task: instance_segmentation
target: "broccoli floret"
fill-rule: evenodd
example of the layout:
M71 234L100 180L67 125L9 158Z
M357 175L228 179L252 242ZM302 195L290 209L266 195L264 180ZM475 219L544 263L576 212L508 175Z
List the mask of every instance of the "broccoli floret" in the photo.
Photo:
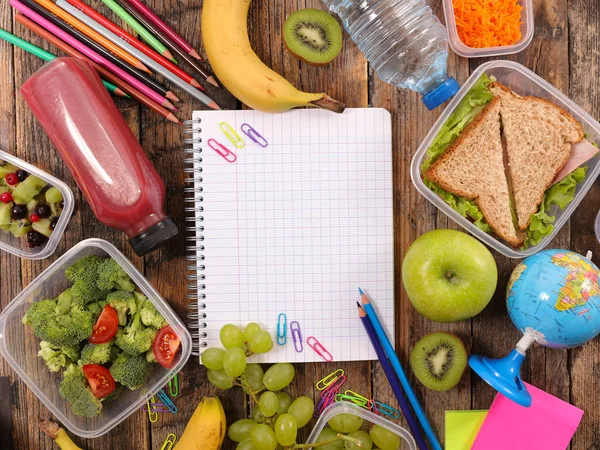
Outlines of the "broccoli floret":
M34 334L35 332L35 328L40 325L40 320L44 321L45 317L54 315L56 312L56 301L53 299L46 299L38 302L32 303L24 317L22 319L23 324L28 325L34 328Z
M98 415L102 407L101 401L95 397L90 389L82 369L77 364L70 364L65 371L59 388L59 392L62 398L71 403L74 414L87 417L94 417Z
M126 272L114 259L110 258L105 260L104 260L98 270L98 277L96 283L99 289L106 290L116 289L131 292L135 291L135 286Z
M65 277L73 283L81 279L86 279L89 272L93 272L96 276L99 266L104 262L104 258L96 255L90 255L79 260L70 266L65 270Z
M102 312L104 308L108 303L105 301L97 301L99 302L94 302L89 304L85 306L85 309L91 313L93 318L94 323L95 323Z
M65 367L67 362L67 357L60 349L45 341L40 341L40 349L37 355L44 360L49 371L53 372L57 372L61 370L61 368Z
M136 313L137 309L137 304L134 295L130 292L122 290L120 290L109 293L106 299L107 303L115 309L118 315L120 326L125 326L127 323L127 315L132 315Z
M115 390L112 392L107 396L101 399L102 402L105 402L114 400L118 398L123 388L124 387L120 384L116 384Z
M68 358L73 362L77 362L80 357L81 352L81 348L79 344L72 346L64 346L60 349L65 355Z
M146 358L147 362L152 363L157 363L157 361L154 353L152 349L151 349L146 352Z
M131 355L137 355L147 352L152 346L155 335L156 337L157 330L153 328L144 326L141 320L140 314L141 310L141 302L145 301L143 296L136 296L136 311L128 325L124 328L119 329L116 336L116 344L125 352Z
M160 329L167 325L167 322L157 309L150 299L146 299L142 305L140 313L141 320L144 325L153 327L157 329Z
M105 259L95 255L91 255L81 259L65 270L65 275L73 284L71 291L75 301L81 305L85 305L105 299L109 289L102 289L97 286L96 282L99 276L99 270Z
M111 350L113 346L112 339L110 342L101 344L93 344L89 343L84 346L81 352L81 365L90 364L103 364L107 363L110 359L111 354Z
M123 352L117 358L111 367L110 372L115 380L132 390L138 389L145 384L151 373L152 365L148 363L144 355L129 355Z

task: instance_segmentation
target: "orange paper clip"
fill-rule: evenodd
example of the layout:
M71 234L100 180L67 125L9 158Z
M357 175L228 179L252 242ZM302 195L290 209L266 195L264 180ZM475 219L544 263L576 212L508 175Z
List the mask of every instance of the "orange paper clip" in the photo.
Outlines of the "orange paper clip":
M320 356L327 362L331 362L333 359L333 357L329 351L313 336L309 336L306 340L307 345L311 348Z
M230 150L222 144L211 138L207 142L210 148L217 152L221 156L227 161L231 163L235 162L237 158L235 154Z

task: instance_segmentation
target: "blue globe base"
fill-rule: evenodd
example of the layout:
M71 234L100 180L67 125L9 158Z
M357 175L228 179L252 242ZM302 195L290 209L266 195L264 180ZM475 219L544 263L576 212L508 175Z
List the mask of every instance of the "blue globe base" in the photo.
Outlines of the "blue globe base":
M520 368L526 356L514 349L510 354L503 358L495 359L477 355L470 355L468 362L471 368L485 381L504 396L525 407L529 407L532 403L532 399L530 394L527 390L520 377Z

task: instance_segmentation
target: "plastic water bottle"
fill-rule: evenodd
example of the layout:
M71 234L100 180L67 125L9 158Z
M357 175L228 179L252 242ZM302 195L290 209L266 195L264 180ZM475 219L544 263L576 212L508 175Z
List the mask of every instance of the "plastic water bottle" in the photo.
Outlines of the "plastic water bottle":
M381 80L401 88L407 88L422 94L425 106L431 110L440 105L453 96L460 88L455 79L447 75L447 64L448 52L447 31L424 0L322 0L329 9L339 15L347 31L375 70Z

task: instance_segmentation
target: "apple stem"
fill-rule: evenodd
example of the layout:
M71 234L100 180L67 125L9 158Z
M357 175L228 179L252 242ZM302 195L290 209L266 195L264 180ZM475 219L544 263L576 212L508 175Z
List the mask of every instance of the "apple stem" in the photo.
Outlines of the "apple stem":
M446 273L446 277L450 280L453 278L453 274L449 271Z

